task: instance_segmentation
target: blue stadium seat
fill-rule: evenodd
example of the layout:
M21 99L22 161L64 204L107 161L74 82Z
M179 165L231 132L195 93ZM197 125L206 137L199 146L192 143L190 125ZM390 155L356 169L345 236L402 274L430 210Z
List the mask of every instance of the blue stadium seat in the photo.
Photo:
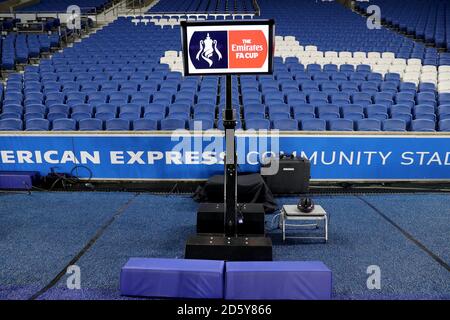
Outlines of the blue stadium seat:
M186 129L186 121L181 119L171 118L168 118L161 120L160 124L161 128L161 130L169 130Z
M52 130L55 131L75 131L76 129L77 121L76 121L73 119L57 119L52 122Z
M25 113L40 113L44 114L46 111L47 110L45 106L41 104L32 104L25 107Z
M438 107L438 114L440 119L443 119L450 116L450 104L443 104Z
M381 131L381 123L379 120L373 119L363 119L361 120L357 120L355 124L356 130L359 131Z
M332 131L352 131L354 130L353 121L348 119L333 119L328 121L328 129Z
M11 113L22 114L24 109L22 105L15 104L11 104L9 105L5 105L2 110L2 113Z
M214 127L214 120L212 119L197 119L195 120L190 120L189 123L189 129L192 130L193 130L198 128L202 130L206 130L213 129Z
M0 121L0 130L7 131L19 131L23 130L23 127L22 120L18 119L3 119L1 120Z
M406 124L408 128L410 124L412 119L412 115L409 113L392 113L391 116L392 119L398 119L403 120Z
M412 111L410 106L405 104L394 104L389 108L390 112L390 114L399 113L411 113L411 111Z
M250 112L244 111L244 117L246 120L250 120L265 119L265 113L263 111L257 112L256 111Z
M215 112L207 111L201 111L195 110L194 113L193 118L197 120L213 120L215 117Z
M20 113L10 112L6 112L8 113L4 113L0 114L0 118L1 120L8 119L20 119L22 118L22 114Z
M138 131L151 131L158 130L158 121L149 119L137 119L133 121L133 130Z
M269 114L269 119L273 121L278 120L286 119L290 119L290 113L286 112L273 112Z
M83 119L87 119L92 117L92 115L91 113L83 112L75 112L70 115L70 118L75 120L78 121Z
M130 129L130 121L123 119L119 119L115 118L117 119L112 119L105 121L105 129L108 131L129 131Z
M325 131L326 129L326 121L321 119L306 119L300 121L301 126L301 130L306 131Z
M414 106L413 110L415 115L422 114L435 114L435 107L430 105L422 104L418 104Z
M103 130L103 121L99 119L83 119L78 122L78 126L80 131L96 131Z
M257 130L264 129L269 130L270 128L270 121L266 119L247 119L245 123L246 130L253 129Z
M272 127L273 129L277 129L281 131L295 131L299 130L298 125L298 121L293 119L282 119L278 120L274 120L272 123Z
M49 114L50 113L58 113L69 114L70 110L70 108L68 105L62 104L55 104L48 107Z
M132 121L140 118L140 114L139 113L131 112L124 112L119 114L119 118L125 120Z
M44 119L44 113L34 112L29 112L24 114L24 119L23 119L25 122L32 119Z
M95 117L96 119L100 119L102 121L107 121L116 118L115 113L111 112L106 112L100 111L102 112L96 112Z
M56 119L67 118L68 118L68 114L66 113L50 111L47 115L47 119L51 122Z
M450 132L450 119L446 119L444 120L440 120L438 124L438 130L444 132Z
M44 119L33 119L26 121L26 131L48 131L50 126L50 122L48 120Z
M379 104L375 104L371 105L368 105L365 109L366 116L369 118L375 118L381 120L387 119L388 117L388 112L387 114L388 109L386 106Z
M382 122L382 130L385 131L391 131L402 132L406 131L406 123L404 120L398 119L387 119Z
M92 114L93 112L93 107L91 105L87 104L82 104L80 105L76 105L72 107L71 106L72 113L78 113L76 112L87 113Z
M434 132L435 130L436 125L434 121L428 120L418 119L420 120L412 120L411 123L411 131L430 132Z
M339 106L330 104L325 104L323 105L318 105L317 108L317 114L319 118L324 119L340 118Z

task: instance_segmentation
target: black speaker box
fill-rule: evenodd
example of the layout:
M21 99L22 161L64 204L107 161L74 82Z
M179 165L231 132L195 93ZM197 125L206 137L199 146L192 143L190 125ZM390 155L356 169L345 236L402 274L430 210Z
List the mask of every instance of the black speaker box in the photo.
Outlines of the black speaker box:
M224 233L224 203L201 203L198 210L197 217L197 233L201 234L206 233ZM237 231L239 235L265 235L265 214L263 205L252 203L250 204L238 204L238 210L242 215L243 221L237 225Z
M222 260L227 261L272 261L272 243L270 238L264 237L247 237L243 236L237 237L227 237L223 235L205 235L198 235L190 237L186 243L185 258L190 259Z
M270 175L264 176L266 183L273 194L295 194L306 193L309 191L310 169L311 171L310 161L306 158L290 156L282 156L279 160L279 171L274 175Z

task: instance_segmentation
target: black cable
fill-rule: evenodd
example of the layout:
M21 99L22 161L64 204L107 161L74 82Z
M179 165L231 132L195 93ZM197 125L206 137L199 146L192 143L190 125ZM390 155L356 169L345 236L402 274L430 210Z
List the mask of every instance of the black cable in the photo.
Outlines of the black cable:
M178 186L178 182L176 182L172 188L166 195L166 197L168 197L173 194L173 193L176 189Z
M79 260L96 242L104 233L125 211L131 204L141 193L135 193L133 197L130 199L123 205L116 210L109 220L98 229L94 235L85 245L63 268L46 286L42 288L38 291L33 294L28 300L35 300L50 289L55 286L58 282L66 273L68 267L76 264Z
M419 248L423 251L434 260L448 271L450 271L450 265L421 242L405 229L403 228L397 223L392 219L385 214L379 209L374 205L366 199L358 195L354 195L357 198L368 206L376 213L380 216L387 222L395 228L407 239L413 243Z
M63 173L57 173L52 170L52 174L58 178L52 183L52 184L48 190L46 189L33 186L29 186L30 190L34 189L40 191L44 191L49 192L53 191L53 190L60 181L64 190L66 189L66 184L73 185L77 184L82 183L81 179L76 175L74 173L77 169L82 168L86 169L88 172L87 182L83 181L85 185L89 184L93 176L92 170L86 166L82 165L74 165L69 172L69 176L65 176L65 174Z

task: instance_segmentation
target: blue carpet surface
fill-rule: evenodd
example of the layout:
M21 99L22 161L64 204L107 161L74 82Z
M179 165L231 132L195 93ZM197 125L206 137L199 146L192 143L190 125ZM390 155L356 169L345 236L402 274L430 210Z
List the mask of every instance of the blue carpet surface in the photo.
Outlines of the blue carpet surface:
M337 299L411 299L450 298L450 273L421 250L358 198L353 196L333 196L331 197L315 197L316 202L324 207L330 216L330 238L328 244L318 244L300 245L294 240L276 246L274 259L283 260L321 260L333 271L333 297ZM368 275L366 272L369 265L378 265L381 270L381 290L368 290L366 283ZM450 232L438 234L430 234L430 237L440 237L447 238L447 244L450 240ZM279 199L279 203L296 203L297 199L288 199ZM373 196L380 202L384 201L386 195ZM410 203L410 199L405 197L405 203ZM420 212L410 213L420 215ZM277 237L273 236L275 244Z
M450 194L442 194L414 195L399 195L393 194L384 196L382 202L377 196L365 196L364 199L370 203L422 243L448 264L450 264L450 212L449 208Z
M188 196L167 196L125 193L97 193L35 193L31 195L0 195L1 206L0 211L0 255L8 258L0 260L0 299L26 299L43 287L76 255L103 224L113 216L129 201L129 205L80 258L76 263L81 269L81 290L67 290L67 276L63 276L57 284L41 295L38 299L129 299L120 295L118 288L120 269L130 257L154 257L183 258L186 237L195 233L195 213L198 205ZM314 196L315 201L326 209L330 216L330 238L327 244L308 241L288 240L283 244L275 215L267 215L267 227L274 244L274 260L322 260L333 272L333 298L338 299L450 299L450 273L358 197L352 195ZM361 196L419 240L438 256L448 262L450 237L449 226L450 204L444 200L448 196L443 194L385 195ZM381 290L368 290L366 284L368 275L365 271L369 265L378 265L381 270ZM298 198L278 198L278 204L296 203ZM423 206L429 209L424 212L417 209ZM310 231L316 233L322 230Z
M111 217L119 207L126 203L135 194L127 193L46 193L36 192L30 195L24 194L0 194L0 299L26 299L50 282L53 277L79 252L90 238L96 233L97 229Z

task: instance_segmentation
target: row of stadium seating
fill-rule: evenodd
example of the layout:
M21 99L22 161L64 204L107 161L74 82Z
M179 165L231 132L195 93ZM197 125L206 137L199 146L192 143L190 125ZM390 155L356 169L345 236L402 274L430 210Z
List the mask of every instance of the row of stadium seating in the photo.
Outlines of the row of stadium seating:
M25 129L27 131L46 131L50 130L57 131L98 131L102 130L113 131L126 131L133 130L137 131L160 130L176 130L180 129L201 130L210 130L215 128L224 129L218 122L216 126L212 120L187 121L177 118L172 118L164 119L159 121L145 118L132 120L117 118L107 120L103 120L96 118L87 118L79 120L66 118L60 118L52 120L37 118L26 120L24 129L22 120L18 119L6 119L0 120L0 131L16 131ZM400 119L389 119L381 121L374 119L363 119L354 121L349 119L335 119L331 120L315 119L307 119L299 121L291 119L283 119L271 121L264 119L255 119L245 121L245 126L246 130L263 130L278 129L284 131L296 131L300 130L309 131L323 131L327 130L334 131L378 131L401 132L406 131L406 125L404 121ZM420 119L411 122L412 131L421 132L436 132L435 124L432 120ZM443 131L450 132L450 119L442 120L438 123L438 130ZM236 124L238 129L242 128L240 121Z
M217 12L230 13L238 12L240 13L249 12L253 12L256 10L253 6L253 0L212 0L208 1L198 0L192 0L188 1L182 0L173 0L169 1L160 1L148 11L151 13L154 12L166 12L170 13L174 12L189 13L219 13Z
M58 47L60 44L60 38L58 34L37 34L9 33L5 38L0 41L2 47L1 68L8 70L13 70L16 63L23 64L28 63L30 58L39 58L41 53L48 53L52 47Z
M72 5L76 5L80 7L82 12L87 13L99 12L103 10L106 5L112 1L108 0L40 0L39 2L28 6L25 6L17 10L19 12L66 12L67 8Z
M14 121L29 130L28 121L37 120L48 125L47 129L54 129L53 122L60 119L70 119L76 122L85 121L102 124L97 129L111 128L105 122L120 123L130 122L124 128L133 129L132 121L149 120L156 121L156 129L167 128L169 123L178 123L175 128L191 128L194 120L202 121L204 129L222 126L221 119L225 101L224 79L220 77L183 77L179 71L181 67L179 28L162 29L154 25L135 25L130 18L120 18L112 24L62 52L54 54L51 59L43 59L39 66L27 66L23 75L10 75L2 96L2 121ZM232 77L233 104L239 116L238 124L246 128L273 128L289 130L305 130L310 127L303 123L316 123L321 130L385 130L390 129L418 131L446 130L445 124L449 117L450 91L450 66L422 66L421 60L416 58L398 58L395 53L383 52L320 51L314 44L301 46L294 36L276 37L277 48L283 48L275 59L273 76L250 76ZM340 11L340 6L322 3L306 6L308 13L330 14L330 7ZM264 8L278 15L283 12L278 4L262 2ZM346 10L344 16L361 17ZM286 23L280 20L281 28ZM169 3L163 0L160 4Z
M216 119L217 110L212 104L200 103L192 109L188 105L181 103L176 103L167 107L163 104L158 102L142 106L136 103L124 104L117 108L114 104L100 104L95 107L89 104L76 104L71 107L63 104L55 104L48 107L38 104L30 104L24 108L18 105L8 105L3 108L0 119L21 119L30 120L36 118L46 118L51 121L58 118L72 118L78 120L94 117L103 120L109 120L117 117L128 120L134 120L144 117L159 121L168 118L176 118L187 121L191 120L203 120L212 121ZM325 120L332 120L342 118L350 120L373 119L382 121L390 118L403 120L409 128L412 120L418 120L424 119L434 121L438 118L444 120L450 119L450 104L442 105L436 111L432 106L425 104L418 105L411 109L407 104L397 104L389 108L380 104L364 107L358 104L346 105L320 104L316 106L298 103L290 107L284 104L274 104L266 108L262 105L254 104L245 106L242 111L245 120L267 119L273 121L288 119L302 120L316 117ZM222 119L223 106L219 111L218 121Z
M274 18L276 22L276 33L280 35L293 36L299 41L302 46L312 45L317 46L320 51L379 52L393 52L397 58L417 58L422 60L425 65L433 65L450 64L450 57L448 53L439 53L436 48L431 48L384 28L378 29L368 29L367 24L367 19L351 11L340 4L333 2L318 2L306 0L288 0L282 1L258 0L261 8L262 18ZM295 19L293 19L293 12L295 12Z
M163 69L148 72L141 71L131 72L127 71L117 72L82 72L40 73L25 72L25 81L21 77L8 79L5 91L4 105L11 102L18 104L39 98L39 103L51 100L48 96L59 94L61 102L70 101L69 96L82 95L84 100L111 100L111 96L126 96L125 102L136 97L147 96L147 102L151 102L152 98L165 92L169 104L182 97L191 105L199 101L199 97L209 92L216 94L220 79L216 77L192 78L182 79L179 72L169 72ZM400 95L402 100L412 104L417 103L426 98L427 102L437 106L439 97L445 93L435 96L435 86L431 83L422 83L416 88L414 83L401 82L395 75L387 74L383 79L380 74L372 73L366 75L362 72L356 72L351 74L348 80L344 77L337 79L340 73L332 74L330 80L328 75L323 73L316 73L311 76L307 73L297 73L296 79L282 77L283 73L274 77L241 77L239 83L236 77L233 86L236 100L239 104L251 102L260 103L275 100L285 103L290 103L295 100L311 103L315 100L319 99L326 103L347 102L365 99L365 104L369 104L384 100L389 105L398 102ZM212 103L217 103L215 98ZM17 97L12 100L11 96Z
M430 44L434 44L440 47L450 49L450 3L445 0L430 0L426 1L416 0L409 0L407 4L394 0L374 0L369 3L356 3L356 7L361 11L365 11L367 7L374 4L380 7L381 16L385 23L392 27L397 28L401 31L422 40Z

